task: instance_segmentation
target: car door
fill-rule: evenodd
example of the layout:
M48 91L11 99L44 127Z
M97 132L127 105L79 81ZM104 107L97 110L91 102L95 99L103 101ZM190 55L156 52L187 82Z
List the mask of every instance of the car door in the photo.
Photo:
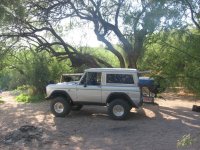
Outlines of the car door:
M84 76L81 81L77 86L77 100L78 102L93 103L101 103L102 101L102 96L101 79L101 73L97 72L86 72Z

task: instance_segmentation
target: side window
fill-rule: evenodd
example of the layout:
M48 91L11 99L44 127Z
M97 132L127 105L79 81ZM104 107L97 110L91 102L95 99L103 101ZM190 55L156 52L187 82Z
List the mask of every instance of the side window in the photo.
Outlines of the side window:
M87 85L100 85L101 83L101 73L93 72L87 72L82 79L80 83L82 85L86 83L87 81Z
M87 85L100 85L101 83L101 73L93 72L88 72L87 75Z
M80 85L84 85L86 82L86 78L87 74L84 74L84 76L81 81L80 84Z
M106 81L108 83L113 83L128 84L134 84L134 82L133 75L129 74L107 74Z

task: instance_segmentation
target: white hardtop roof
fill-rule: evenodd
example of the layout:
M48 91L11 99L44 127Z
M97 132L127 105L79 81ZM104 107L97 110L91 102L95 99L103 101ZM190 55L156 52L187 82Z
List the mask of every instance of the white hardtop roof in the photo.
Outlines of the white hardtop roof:
M125 72L130 73L137 73L138 72L137 69L122 68L89 68L91 69L86 69L85 72L116 72L121 73L119 72L123 73L127 73Z

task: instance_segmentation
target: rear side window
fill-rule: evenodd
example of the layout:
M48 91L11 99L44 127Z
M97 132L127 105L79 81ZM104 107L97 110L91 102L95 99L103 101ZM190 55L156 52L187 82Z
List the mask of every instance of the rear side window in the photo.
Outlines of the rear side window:
M106 81L108 83L113 83L128 84L134 84L134 82L133 75L129 74L107 74Z

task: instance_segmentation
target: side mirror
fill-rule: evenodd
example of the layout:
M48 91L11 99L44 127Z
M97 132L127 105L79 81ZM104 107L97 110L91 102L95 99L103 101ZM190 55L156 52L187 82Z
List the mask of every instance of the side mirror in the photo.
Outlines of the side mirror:
M87 87L87 83L85 81L84 86L85 87Z

